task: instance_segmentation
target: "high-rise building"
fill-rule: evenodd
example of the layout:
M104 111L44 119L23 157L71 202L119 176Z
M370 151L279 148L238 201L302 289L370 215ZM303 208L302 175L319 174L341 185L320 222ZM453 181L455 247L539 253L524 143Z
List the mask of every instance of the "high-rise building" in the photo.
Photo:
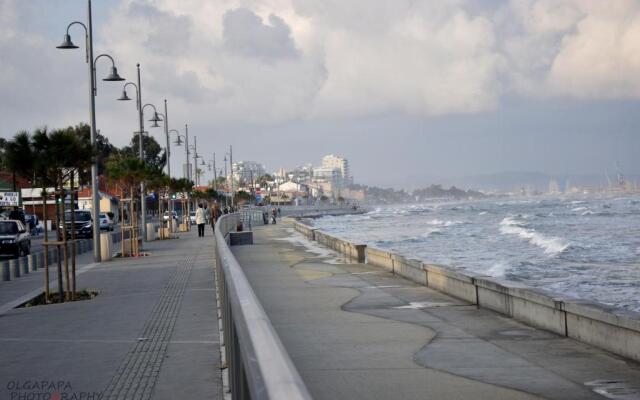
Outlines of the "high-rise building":
M353 184L353 179L350 172L348 159L331 154L323 157L322 162L322 168L335 168L340 171L341 179L341 186L347 186Z
M232 166L232 172L234 181L245 184L249 184L253 181L257 181L259 177L265 175L265 168L263 164L258 163L254 161L240 161L238 162L234 162Z

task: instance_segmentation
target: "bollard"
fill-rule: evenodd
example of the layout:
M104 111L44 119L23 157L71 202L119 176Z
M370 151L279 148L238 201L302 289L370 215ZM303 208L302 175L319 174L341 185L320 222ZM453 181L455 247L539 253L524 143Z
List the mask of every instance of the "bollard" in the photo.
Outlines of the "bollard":
M19 278L20 276L20 270L19 268L20 266L18 262L17 258L14 258L9 260L9 265L11 273L11 279Z
M23 256L25 257L19 257L18 261L20 265L20 267L21 275L25 275L29 273L29 268L27 256Z
M10 281L11 279L11 275L9 266L9 262L5 260L6 261L2 261L1 265L2 271L2 280L5 281Z
M100 235L101 243L101 260L103 261L107 261L111 259L111 254L113 245L112 242L112 238L110 234L108 233L103 233Z
M27 257L27 264L28 268L27 269L27 273L33 272L37 270L37 268L34 257L35 255L33 254L29 254Z
M41 269L44 268L44 253L42 252L38 252L40 253L35 253L35 270Z
M156 239L155 234L154 224L152 223L148 223L146 224L147 232L146 241L153 241Z

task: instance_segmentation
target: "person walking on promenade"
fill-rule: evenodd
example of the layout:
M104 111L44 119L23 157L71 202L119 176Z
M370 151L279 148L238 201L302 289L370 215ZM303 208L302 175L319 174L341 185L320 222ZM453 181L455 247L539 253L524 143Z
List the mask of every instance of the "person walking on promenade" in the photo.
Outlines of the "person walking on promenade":
M213 232L215 233L215 225L218 219L222 214L222 213L218 204L214 204L211 214L211 223Z
M211 219L211 213L212 209L208 207L209 206L205 203L204 202L205 220L205 225L207 222L208 224Z
M204 237L204 228L206 221L205 213L202 202L200 203L197 210L196 211L195 218L198 229L198 236L200 237Z
M276 224L277 210L275 207L272 210L272 224Z

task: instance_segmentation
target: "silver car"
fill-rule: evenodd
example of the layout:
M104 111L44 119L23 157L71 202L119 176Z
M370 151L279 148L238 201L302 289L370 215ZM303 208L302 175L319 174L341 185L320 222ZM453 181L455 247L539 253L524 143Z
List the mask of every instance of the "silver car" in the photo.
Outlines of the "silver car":
M108 214L104 213L100 213L99 216L100 226L100 230L114 231L114 223L112 219L110 218Z

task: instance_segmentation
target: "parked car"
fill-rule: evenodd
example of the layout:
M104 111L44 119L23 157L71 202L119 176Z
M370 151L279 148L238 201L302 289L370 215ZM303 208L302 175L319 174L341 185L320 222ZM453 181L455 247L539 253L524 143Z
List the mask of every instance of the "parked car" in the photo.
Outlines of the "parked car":
M100 226L100 230L114 231L114 226L115 225L113 221L109 216L109 215L105 213L101 213L99 214Z
M169 211L165 211L163 217L163 221L167 222L169 220L169 216L170 212ZM174 211L172 212L173 216L173 219L176 220L178 219L178 216L176 212Z
M17 208L17 209L1 211L3 212L1 214L3 219L12 220L18 220L24 224L26 223L26 217L25 213L23 209Z
M12 254L18 257L25 255L30 254L31 241L31 237L25 225L20 220L2 220L0 223L0 253L5 254Z
M75 230L75 234L76 238L90 238L93 236L92 219L92 215L91 211L85 210L74 210L75 226L72 227L72 211L66 211L64 216L65 220L65 227L68 238L70 238L72 234L72 229ZM62 229L62 226L59 227Z
M196 213L195 211L191 211L190 214L190 223L192 224L196 224Z

